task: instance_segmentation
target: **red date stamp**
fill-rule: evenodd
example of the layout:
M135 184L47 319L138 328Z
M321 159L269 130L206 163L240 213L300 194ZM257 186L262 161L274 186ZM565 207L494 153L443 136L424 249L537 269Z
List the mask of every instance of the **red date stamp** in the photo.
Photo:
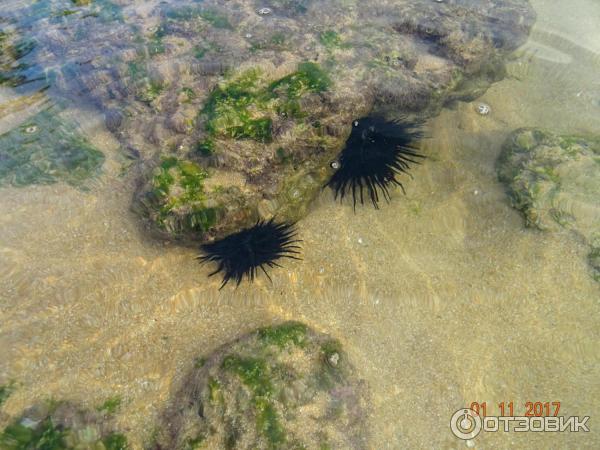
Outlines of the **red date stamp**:
M538 401L534 402L528 401L522 404L518 404L512 401L506 402L503 401L493 405L483 402L472 402L468 407L478 415L484 417L490 415L529 417L557 417L560 411L561 401L548 401L544 402ZM493 406L495 406L499 409L491 411Z
M505 401L497 403L491 403L485 402L473 402L467 407L457 411L451 416L450 427L451 431L457 438L468 441L473 439L482 432L508 432L512 433L531 432L561 433L566 432L589 432L588 422L589 416L568 416L561 415L561 401L528 401L521 403L510 401Z

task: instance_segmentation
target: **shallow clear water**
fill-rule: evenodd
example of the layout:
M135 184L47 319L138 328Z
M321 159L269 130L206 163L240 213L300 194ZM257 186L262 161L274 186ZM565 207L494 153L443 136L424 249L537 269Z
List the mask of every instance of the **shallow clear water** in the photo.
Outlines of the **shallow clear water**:
M135 448L142 448L171 392L198 354L207 353L242 333L270 323L297 319L342 341L361 378L368 383L372 404L368 419L372 432L370 448L462 448L467 445L450 434L450 415L473 402L498 402L559 401L564 415L591 416L591 433L487 433L474 440L475 448L600 448L595 418L600 416L600 285L589 276L586 245L571 232L543 233L524 227L522 216L511 207L494 167L504 139L513 129L532 125L560 132L600 135L600 4L592 0L566 2L531 0L538 17L528 40L507 62L507 76L473 102L459 102L428 121L421 149L428 157L425 163L413 169L405 197L395 189L390 203L377 210L334 204L330 190L323 191L299 226L304 258L271 272L272 283L265 278L219 291L220 282L195 260L197 250L159 241L146 234L130 207L137 173L126 170L130 161L94 106L63 98L61 114L77 123L82 133L106 155L101 174L81 188L65 183L19 187L3 186L0 192L0 384L14 379L18 386L2 407L0 421L5 424L33 402L48 397L73 400L91 408L116 395L123 399L116 421ZM61 101L54 91L21 90L5 86L0 89L0 133L23 124L44 105ZM12 14L29 1L2 1L0 14ZM140 22L155 5L149 1L137 9ZM490 115L479 115L475 107L482 102L491 106Z

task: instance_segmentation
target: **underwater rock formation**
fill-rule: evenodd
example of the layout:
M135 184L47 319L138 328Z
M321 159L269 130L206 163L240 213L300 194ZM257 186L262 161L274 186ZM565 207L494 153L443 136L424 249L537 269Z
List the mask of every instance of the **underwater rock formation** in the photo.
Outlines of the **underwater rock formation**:
M48 0L16 12L21 17L39 17L38 8L52 9L37 38L53 91L74 102L84 99L104 111L107 126L127 148L138 154L141 177L134 207L162 237L204 241L221 238L258 221L276 217L279 221L294 222L306 214L311 202L333 173L329 164L341 150L355 120L373 113L391 119L405 114L422 120L437 113L446 102L478 96L493 82L503 77L503 57L525 41L535 16L527 0L458 0L439 2L428 0L372 0L366 4L357 0L267 0L143 1L133 2L101 0L74 3L66 0ZM172 208L165 220L163 199L156 202L155 179L158 168L171 157L199 167L204 173L201 208L216 208L204 218L190 221L188 211L199 207L195 195L189 208Z
M105 158L103 153L92 146L84 137L77 133L75 126L62 121L55 110L47 109L34 115L19 126L4 134L0 135L0 186L4 184L19 186L34 184L50 184L59 181L63 181L71 185L80 187L84 185L85 181L99 172Z
M157 445L161 449L282 449L315 448L366 449L368 432L366 389L362 382L356 379L355 371L338 341L296 322L289 322L280 325L262 328L224 346L205 359L198 359L195 367L184 380L182 387L175 395L169 408L164 414Z
M130 448L124 435L114 431L110 421L98 413L87 411L69 403L63 402L36 405L28 410L18 419L6 427L0 434L0 448L4 450L13 450L36 449L59 450L93 449L100 450L126 450Z
M499 179L506 184L513 206L524 214L526 225L548 231L571 230L581 237L590 247L589 260L594 278L600 282L600 138L565 135L560 136L547 131L531 128L525 128L514 131L505 143L497 164Z

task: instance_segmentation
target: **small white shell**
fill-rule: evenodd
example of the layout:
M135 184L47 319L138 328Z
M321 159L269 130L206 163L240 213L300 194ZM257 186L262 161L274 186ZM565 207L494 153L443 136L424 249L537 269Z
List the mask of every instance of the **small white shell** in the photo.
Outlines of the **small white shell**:
M476 111L481 115L485 115L483 116L490 114L491 110L491 108L488 104L484 103L479 103L476 107Z
M263 7L258 10L258 14L261 15L269 15L273 12L272 11L271 9L267 7Z

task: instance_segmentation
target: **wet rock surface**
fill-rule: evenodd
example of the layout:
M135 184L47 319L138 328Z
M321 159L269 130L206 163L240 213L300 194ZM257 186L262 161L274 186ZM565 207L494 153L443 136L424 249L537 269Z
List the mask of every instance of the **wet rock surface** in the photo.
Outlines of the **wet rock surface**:
M25 411L21 417L6 427L0 434L0 447L4 450L38 449L53 450L85 449L108 450L126 450L130 448L124 435L115 431L110 420L108 420L99 413L84 410L70 403L64 402L37 405Z
M331 161L339 153L350 132L352 121L375 110L391 118L406 114L425 118L435 114L448 101L474 98L504 74L502 58L524 41L535 17L526 0L457 0L442 2L427 0L375 0L366 4L354 0L292 1L221 0L160 2L156 1L132 2L100 0L74 3L63 0L45 0L12 13L24 17L31 17L29 27L38 31L36 57L47 66L43 77L57 95L79 103L84 99L104 112L107 128L140 156L141 179L135 199L136 209L161 236L182 239L210 240L273 216L283 221L294 221L305 215L312 200L332 174ZM172 157L200 166L206 173L205 204L224 205L210 222L200 221L192 226L165 226L159 202L151 201L156 167ZM189 207L171 210L172 223L189 224Z
M234 449L299 449L303 448L328 449L366 449L368 432L366 391L339 342L326 335L311 330L301 323L290 322L279 325L260 329L222 347L207 358L198 359L195 367L184 380L182 388L176 393L169 409L165 412L157 447L163 449Z
M594 278L600 282L600 138L566 135L561 136L539 129L525 128L514 131L505 143L497 165L500 180L506 184L513 206L524 214L526 225L547 231L571 230L579 235L590 247L589 260Z

